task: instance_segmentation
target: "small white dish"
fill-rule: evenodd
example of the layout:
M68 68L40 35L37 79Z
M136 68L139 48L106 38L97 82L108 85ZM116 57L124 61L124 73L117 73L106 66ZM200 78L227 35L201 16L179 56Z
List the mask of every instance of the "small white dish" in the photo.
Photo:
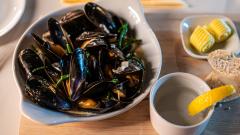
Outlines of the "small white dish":
M191 74L179 72L171 73L164 76L159 79L153 86L150 93L150 118L152 125L159 135L200 135L206 127L214 111L214 106L205 111L200 114L198 114L194 117L188 116L187 107L190 102L198 95L209 90L210 88L203 80Z
M26 0L0 0L0 32L0 37L7 33L8 32L15 26L22 16L24 12L25 8Z
M239 39L238 35L237 30L232 20L227 17L219 15L197 15L195 16L190 16L183 19L180 24L180 33L183 47L187 54L195 58L200 59L207 59L207 57L208 53L212 51L218 49L222 49L226 50L230 52L235 52L240 49ZM233 33L230 38L228 38L225 42L219 43L213 46L213 48L209 50L209 52L207 53L202 54L197 52L191 45L189 40L191 35L195 27L199 25L201 26L205 25L209 23L214 19L217 19L215 18L220 18L224 20L229 24L233 31Z
M47 20L51 17L57 18L61 16L70 11L77 9L82 9L84 5L78 5L69 7L56 11L45 16L39 19L28 28L24 33L20 39L16 47L13 58L13 68L14 76L16 83L19 88L19 91L21 95L21 111L24 116L34 121L39 122L45 124L57 124L69 122L89 121L93 121L100 120L112 117L120 114L127 111L142 101L149 93L152 85L159 77L162 64L162 55L160 46L157 39L152 30L145 19L143 9L138 0L123 0L119 1L113 0L102 0L95 2L98 4L108 10L123 18L128 21L130 26L136 30L136 34L137 38L142 40L142 45L140 45L138 50L144 54L140 53L146 65L145 70L145 75L143 85L143 93L136 97L132 103L121 109L115 111L97 115L96 116L86 117L75 116L64 113L59 112L41 107L33 103L25 97L23 91L25 86L25 82L24 78L21 73L19 64L18 59L18 55L21 50L25 48L31 48L31 45L35 43L32 38L31 33L42 34L47 31Z

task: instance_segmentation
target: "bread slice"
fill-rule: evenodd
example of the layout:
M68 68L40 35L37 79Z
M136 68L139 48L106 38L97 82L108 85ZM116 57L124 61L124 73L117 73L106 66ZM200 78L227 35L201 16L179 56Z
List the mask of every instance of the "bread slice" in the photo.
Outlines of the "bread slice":
M213 87L220 86L226 84L233 84L236 89L236 93L225 100L226 101L232 100L238 98L240 95L240 58L238 58L233 55L229 52L225 50L215 50L208 55L208 61L211 66L213 70L213 72L209 74L209 75L206 79L206 80L212 88Z
M217 75L212 71L213 72L210 72L208 76L205 78L206 83L211 87L209 88L214 88L219 87L223 85L226 85L220 80L219 80Z

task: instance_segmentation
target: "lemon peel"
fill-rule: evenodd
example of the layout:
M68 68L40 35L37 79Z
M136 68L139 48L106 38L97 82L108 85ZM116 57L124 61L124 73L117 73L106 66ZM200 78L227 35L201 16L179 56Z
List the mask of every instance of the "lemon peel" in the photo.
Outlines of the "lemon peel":
M223 85L225 86L218 87L210 90L206 92L205 92L194 99L191 102L188 106L188 112L190 116L193 116L201 112L211 106L222 100L227 97L235 93L236 91L233 85Z

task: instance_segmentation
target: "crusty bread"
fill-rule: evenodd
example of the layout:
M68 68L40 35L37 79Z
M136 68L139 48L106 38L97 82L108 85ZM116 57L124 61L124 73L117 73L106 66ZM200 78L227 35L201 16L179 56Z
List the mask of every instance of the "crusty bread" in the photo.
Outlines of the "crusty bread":
M214 72L210 72L210 73L205 79L206 83L212 88L214 88L224 85L224 83L218 79L218 77Z
M211 52L208 56L208 61L211 66L213 70L213 72L209 74L209 75L206 79L206 80L211 87L215 87L220 86L224 84L233 84L236 89L236 93L230 97L229 97L225 100L231 100L236 98L239 97L240 93L240 58L238 58L234 56L229 52L225 50L218 50Z
M225 50L218 50L211 52L208 56L208 61L211 66L215 71L220 72L228 76L236 76L240 75L240 58L237 58L234 56L229 52Z

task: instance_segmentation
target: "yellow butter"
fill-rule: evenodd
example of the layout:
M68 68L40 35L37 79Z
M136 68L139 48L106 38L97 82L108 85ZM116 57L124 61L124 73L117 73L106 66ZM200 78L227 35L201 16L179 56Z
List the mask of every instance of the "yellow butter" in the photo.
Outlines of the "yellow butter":
M192 45L198 52L203 53L207 52L210 48L214 45L215 41L214 37L203 27L199 26L197 26L194 30L190 37L190 42Z
M224 41L228 38L229 38L232 32L232 30L230 26L229 26L225 20L221 19L215 19L211 21L207 27L208 31L214 36L216 42L220 42Z

